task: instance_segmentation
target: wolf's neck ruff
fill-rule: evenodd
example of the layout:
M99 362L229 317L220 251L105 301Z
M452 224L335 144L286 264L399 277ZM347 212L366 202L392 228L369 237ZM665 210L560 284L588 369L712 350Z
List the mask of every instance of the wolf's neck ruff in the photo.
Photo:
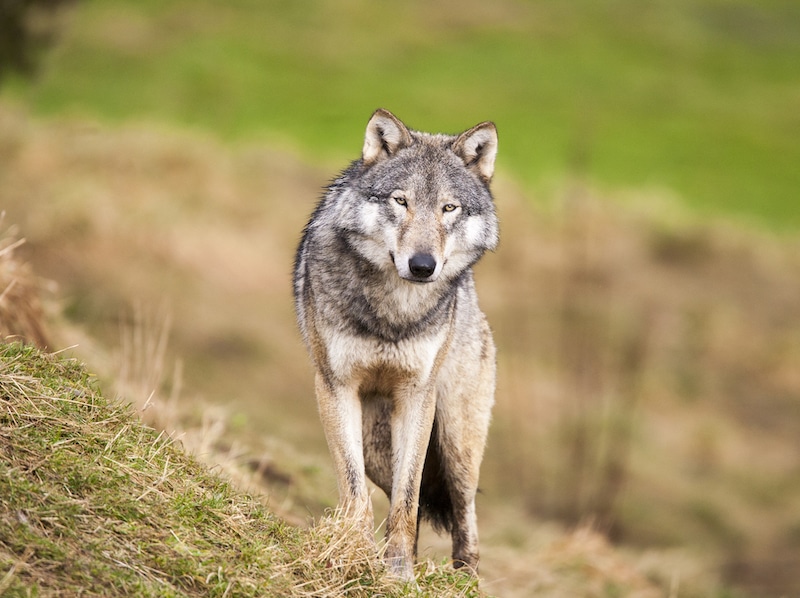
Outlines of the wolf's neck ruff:
M458 273L456 280L438 280L431 283L416 283L401 279L393 267L378 268L354 249L346 237L339 237L336 244L324 247L324 253L332 258L320 262L324 267L317 299L328 307L322 315L333 324L340 322L362 336L370 336L388 342L395 342L423 333L443 320L443 316L451 309L458 291L464 285L471 285L472 276L469 270ZM354 271L358 273L358 283L354 283L352 275Z

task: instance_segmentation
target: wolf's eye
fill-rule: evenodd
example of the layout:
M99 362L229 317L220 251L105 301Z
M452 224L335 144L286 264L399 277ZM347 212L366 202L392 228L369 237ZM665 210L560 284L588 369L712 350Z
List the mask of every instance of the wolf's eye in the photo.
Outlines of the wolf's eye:
M404 197L396 196L398 197L394 197L395 202L400 205L405 207L406 205L407 207L407 201Z
M454 204L448 203L443 206L443 211L446 212L452 212L458 207Z

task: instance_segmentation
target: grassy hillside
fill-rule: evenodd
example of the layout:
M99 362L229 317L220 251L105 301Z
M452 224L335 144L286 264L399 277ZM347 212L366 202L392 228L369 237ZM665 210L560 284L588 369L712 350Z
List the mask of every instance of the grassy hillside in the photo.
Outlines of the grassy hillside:
M308 531L291 527L274 516L262 503L240 491L181 450L179 442L143 424L129 406L105 400L91 375L74 360L63 359L15 344L0 344L0 592L4 596L282 596L481 596L470 577L424 562L419 571L420 593L386 578L368 546L358 546L358 534L347 534L347 522L329 520Z
M800 185L800 122L796 103L800 58L800 8L792 0L700 0L529 2L520 0L377 3L366 0L340 1L254 2L105 0L79 3L66 21L63 40L36 84L8 90L41 113L79 113L120 121L156 120L200 128L229 139L267 139L298 148L316 160L334 158L337 167L359 146L365 121L377 106L392 109L414 127L455 132L487 118L497 121L501 139L500 167L534 190L548 189L566 173L577 172L603 187L642 186L671 190L700 213L730 214L792 231L800 226L795 194Z

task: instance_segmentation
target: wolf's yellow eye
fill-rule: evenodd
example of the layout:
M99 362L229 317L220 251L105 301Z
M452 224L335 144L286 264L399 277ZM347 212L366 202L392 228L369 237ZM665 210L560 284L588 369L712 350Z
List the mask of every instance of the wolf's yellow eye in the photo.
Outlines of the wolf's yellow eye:
M458 207L454 204L448 203L443 206L443 211L446 212L451 212L453 211Z
M398 204L405 207L406 205L407 207L407 201L405 198L401 197L394 197L394 199L396 202Z

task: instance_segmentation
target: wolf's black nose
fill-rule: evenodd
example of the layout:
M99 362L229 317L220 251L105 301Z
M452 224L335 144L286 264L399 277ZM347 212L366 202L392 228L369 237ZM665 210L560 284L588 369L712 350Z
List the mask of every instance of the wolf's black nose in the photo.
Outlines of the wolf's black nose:
M414 276L418 278L427 278L432 275L437 265L434 257L429 254L414 254L409 260L409 269Z

